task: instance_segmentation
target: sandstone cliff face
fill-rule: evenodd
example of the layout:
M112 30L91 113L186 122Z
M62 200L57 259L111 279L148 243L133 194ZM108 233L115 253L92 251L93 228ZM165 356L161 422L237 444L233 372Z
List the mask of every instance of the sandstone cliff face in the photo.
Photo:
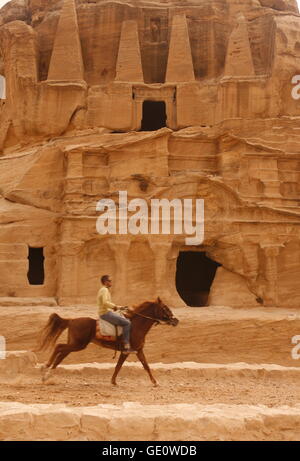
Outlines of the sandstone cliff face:
M7 107L1 117L11 120L11 127L16 143L29 141L31 136L57 136L70 129L75 115L76 127L81 129L104 126L108 129L126 131L139 129L141 125L138 103L132 99L132 87L134 83L151 84L176 84L177 94L174 121L169 120L169 126L174 129L195 125L212 125L228 118L266 118L286 115L299 116L299 106L288 97L292 78L299 69L300 51L299 18L295 1L271 0L237 2L233 0L213 0L197 2L133 2L76 2L77 12L73 0L43 2L18 0L11 2L1 10L1 57L8 84ZM121 92L123 101L132 111L121 110L118 118L114 113L115 101L120 99ZM2 149L7 145L7 134L2 127ZM155 97L154 89L148 88L149 97ZM126 91L124 83L130 84Z
M0 102L0 269L0 296L56 296L60 303L94 302L99 275L110 272L118 284L114 299L121 304L140 301L159 294L171 305L197 304L264 305L299 306L300 253L299 249L300 101L292 97L292 78L300 72L300 18L295 0L125 1L13 0L0 11L0 72L6 78L6 99ZM149 202L153 198L205 198L205 241L200 247L186 247L183 236L98 236L96 229L96 202L104 197L116 199L119 190L128 190L129 198L142 197ZM220 266L210 287L194 284L194 302L187 286L178 295L175 281L185 276L179 274L178 255L196 250ZM45 279L43 285L33 286L28 283L28 247L44 249ZM182 272L194 272L194 267L186 262ZM147 113L147 100L155 103L153 112Z

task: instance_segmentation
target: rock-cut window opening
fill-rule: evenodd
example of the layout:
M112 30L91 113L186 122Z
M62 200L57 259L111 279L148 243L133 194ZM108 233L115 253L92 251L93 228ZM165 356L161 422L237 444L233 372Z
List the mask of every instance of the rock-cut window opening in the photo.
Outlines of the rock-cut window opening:
M44 266L44 248L36 248L28 247L28 257L29 265L28 276L28 280L30 285L43 285L45 277Z

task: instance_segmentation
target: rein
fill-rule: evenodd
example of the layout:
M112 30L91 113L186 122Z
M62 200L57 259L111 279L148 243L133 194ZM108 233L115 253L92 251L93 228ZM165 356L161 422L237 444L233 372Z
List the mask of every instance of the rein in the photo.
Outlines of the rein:
M158 325L159 324L165 324L159 319L153 318L142 314L137 312L133 312L133 315L136 315L144 318L149 319L153 321Z

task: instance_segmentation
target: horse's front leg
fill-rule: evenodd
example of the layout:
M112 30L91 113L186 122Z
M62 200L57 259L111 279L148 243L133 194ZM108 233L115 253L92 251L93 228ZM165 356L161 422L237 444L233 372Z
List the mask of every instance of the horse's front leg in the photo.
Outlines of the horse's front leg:
M127 358L128 358L128 354L125 354L121 353L121 354L118 361L112 378L111 382L113 385L117 385L116 380L118 374Z
M149 366L147 362L146 358L144 354L143 349L142 349L137 352L137 355L144 368L147 372L151 380L151 381L156 388L158 385L157 381L155 379L152 374Z

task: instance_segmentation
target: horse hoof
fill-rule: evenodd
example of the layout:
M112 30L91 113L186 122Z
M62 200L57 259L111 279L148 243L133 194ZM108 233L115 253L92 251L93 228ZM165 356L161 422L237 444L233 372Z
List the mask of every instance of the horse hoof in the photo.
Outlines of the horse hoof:
M48 369L46 365L47 364L42 364L40 367L40 371L42 375L42 379L43 381L46 373L47 373L47 369Z
M153 387L157 388L158 386L159 388L159 385L156 381L154 384L153 382Z
M42 383L44 383L50 378L51 374L51 369L47 369L49 370L45 370L42 376Z

